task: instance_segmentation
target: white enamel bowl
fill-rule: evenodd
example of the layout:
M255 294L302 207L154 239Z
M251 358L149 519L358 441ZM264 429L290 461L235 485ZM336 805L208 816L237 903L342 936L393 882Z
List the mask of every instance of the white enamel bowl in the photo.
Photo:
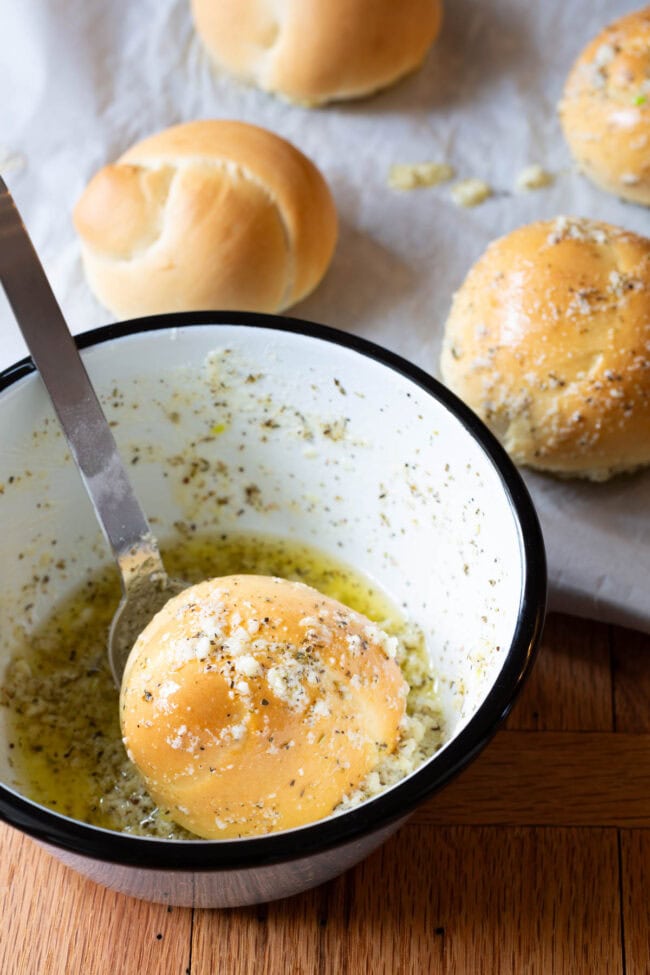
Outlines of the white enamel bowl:
M385 840L418 804L442 786L478 753L509 709L527 671L542 626L546 582L543 544L534 510L519 475L497 443L470 411L431 377L387 351L343 333L291 319L237 313L204 313L158 317L106 327L80 337L85 363L115 425L115 436L127 459L137 450L140 462L130 468L137 491L161 538L171 537L178 522L196 525L197 530L254 531L296 537L342 558L376 582L425 631L439 680L448 733L443 749L409 777L361 807L296 830L242 840L189 842L140 838L99 829L61 816L25 798L11 766L4 709L0 707L0 817L41 841L68 864L97 881L131 895L170 904L215 907L260 902L296 893L342 872ZM0 675L12 651L15 626L30 628L49 613L53 603L110 560L76 470L70 460L43 387L28 360L0 374L0 521L4 545L0 600ZM259 504L244 504L247 486L259 486ZM194 459L201 474L183 482ZM48 576L47 587L33 585L33 576Z

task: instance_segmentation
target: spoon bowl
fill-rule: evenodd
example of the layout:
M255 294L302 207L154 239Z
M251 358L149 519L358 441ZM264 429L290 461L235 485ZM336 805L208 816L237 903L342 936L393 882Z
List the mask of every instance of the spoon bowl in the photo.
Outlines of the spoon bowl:
M128 656L137 638L154 615L160 611L168 600L187 588L187 584L178 580L170 579L166 576L160 578L154 576L143 576L141 581L133 584L125 592L112 618L108 638L108 651L109 663L116 685L120 687Z

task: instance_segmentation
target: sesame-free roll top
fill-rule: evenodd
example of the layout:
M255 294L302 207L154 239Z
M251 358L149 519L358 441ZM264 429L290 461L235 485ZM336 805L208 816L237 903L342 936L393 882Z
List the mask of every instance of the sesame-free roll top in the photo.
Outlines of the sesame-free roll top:
M213 119L183 123L143 139L93 176L74 209L74 222L81 241L83 264L88 284L98 300L120 318L178 311L214 309L279 312L305 297L320 282L332 258L337 236L337 215L331 192L316 165L288 141L263 128L238 121Z
M333 100L364 96L393 83L419 66L441 29L443 0L284 0L192 0L191 6L197 31L207 50L218 66L249 82L292 101L308 105L317 105Z
M205 581L172 598L143 631L131 652L123 678L120 707L122 730L128 754L140 771L152 796L179 823L203 838L225 838L259 834L298 826L327 816L398 743L408 687L394 658L396 641L363 616L303 584L272 577L237 575Z

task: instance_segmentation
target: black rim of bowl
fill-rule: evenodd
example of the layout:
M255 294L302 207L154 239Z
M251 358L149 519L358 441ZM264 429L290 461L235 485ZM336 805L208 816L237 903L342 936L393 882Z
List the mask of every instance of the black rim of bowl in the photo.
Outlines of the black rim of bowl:
M0 785L0 818L42 841L80 856L134 867L167 870L215 871L259 867L326 852L375 832L406 816L419 804L449 782L485 746L508 713L529 670L543 625L546 597L546 564L543 540L537 515L521 476L499 443L473 412L436 379L398 355L361 337L297 318L242 312L206 312L157 315L104 326L76 336L77 345L82 349L138 333L196 326L239 325L301 334L353 350L397 372L443 403L479 443L498 473L518 525L523 567L523 579L517 625L500 673L480 707L459 734L435 758L388 791L347 812L289 831L244 839L182 841L132 836L99 828L66 818ZM0 392L35 371L31 358L26 358L0 372Z

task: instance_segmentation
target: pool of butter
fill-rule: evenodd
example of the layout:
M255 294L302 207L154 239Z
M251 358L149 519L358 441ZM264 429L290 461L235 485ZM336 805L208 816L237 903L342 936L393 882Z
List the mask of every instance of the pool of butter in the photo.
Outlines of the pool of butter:
M125 753L119 729L118 696L106 660L106 641L109 623L120 596L119 582L113 567L108 567L63 601L14 653L0 684L0 703L8 709L11 759L16 787L29 798L66 816L104 828L141 835L189 839L193 836L172 822L165 809L157 808ZM382 591L357 571L312 546L276 537L235 534L185 537L162 549L169 574L192 583L215 576L249 572L303 581L375 621L399 641L398 659L411 689L407 703L407 719L400 746L353 794L343 798L341 810L365 800L410 772L439 748L444 736L436 700L436 683L420 632L410 626Z

